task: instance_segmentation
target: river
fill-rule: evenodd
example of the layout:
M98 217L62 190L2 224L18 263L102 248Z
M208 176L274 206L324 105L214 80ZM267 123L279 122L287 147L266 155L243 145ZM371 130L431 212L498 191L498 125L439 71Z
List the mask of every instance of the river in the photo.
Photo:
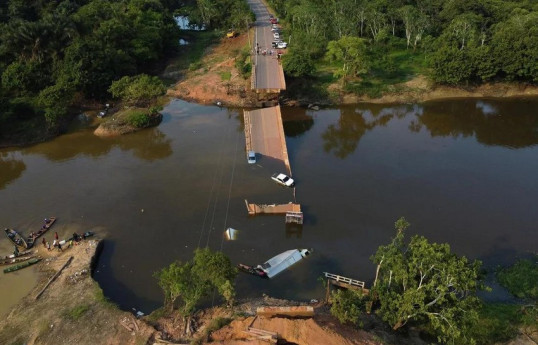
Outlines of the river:
M424 235L432 241L449 243L454 252L484 261L487 267L510 262L537 249L538 240L536 202L538 198L538 99L482 100L467 99L430 102L418 105L358 105L313 111L297 108L282 108L293 177L297 180L296 197L306 214L303 228L286 227L281 216L248 216L244 202L269 203L294 201L292 192L276 185L268 178L279 165L262 157L256 165L248 165L245 156L241 110L205 106L174 100L163 110L164 118L159 127L116 138L99 138L92 134L94 126L82 120L68 133L48 142L24 148L0 150L0 224L26 232L39 227L44 217L55 215L59 219L54 228L63 238L75 231L93 230L106 241L95 275L108 297L125 309L135 308L147 313L162 304L162 294L152 273L176 260L188 260L197 246L207 246L225 252L234 263L256 264L290 248L314 248L312 256L271 281L241 274L237 279L239 297L269 295L297 299L321 298L323 290L317 279L326 271L369 282L373 279L375 268L369 259L379 245L388 243L394 234L394 222L403 215L412 224L407 233ZM8 286L22 294L30 289L35 279L22 272L0 276L0 286ZM225 241L222 234L226 227L239 229L237 241ZM13 248L3 235L0 239L0 253L10 252ZM14 303L3 298L0 313Z

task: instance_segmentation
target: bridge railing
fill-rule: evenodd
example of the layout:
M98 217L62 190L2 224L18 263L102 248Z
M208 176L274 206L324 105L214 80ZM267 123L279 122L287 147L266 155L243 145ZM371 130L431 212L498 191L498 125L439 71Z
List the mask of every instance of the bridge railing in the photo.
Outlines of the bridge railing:
M334 274L326 272L324 272L325 277L332 280L339 282L345 283L350 285L355 286L362 288L366 287L365 286L365 282L360 281L349 278Z

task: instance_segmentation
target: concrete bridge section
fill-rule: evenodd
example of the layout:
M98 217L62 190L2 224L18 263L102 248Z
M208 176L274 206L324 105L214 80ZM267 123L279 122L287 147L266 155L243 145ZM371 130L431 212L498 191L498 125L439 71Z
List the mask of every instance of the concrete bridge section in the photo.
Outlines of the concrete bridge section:
M291 177L291 171L285 138L281 114L279 105L275 107L265 108L248 111L244 111L245 134L247 151L254 151L263 155L269 157L282 161L285 165Z

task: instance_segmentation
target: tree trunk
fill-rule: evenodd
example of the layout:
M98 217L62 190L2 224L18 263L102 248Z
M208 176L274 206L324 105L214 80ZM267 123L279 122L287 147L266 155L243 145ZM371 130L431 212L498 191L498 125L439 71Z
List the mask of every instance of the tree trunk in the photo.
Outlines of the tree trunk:
M376 287L377 282L380 268L383 261L383 258L378 265L377 265L375 278L374 282L373 287Z
M185 336L190 337L191 335L191 317L190 314L187 318L186 316L185 323L184 334Z

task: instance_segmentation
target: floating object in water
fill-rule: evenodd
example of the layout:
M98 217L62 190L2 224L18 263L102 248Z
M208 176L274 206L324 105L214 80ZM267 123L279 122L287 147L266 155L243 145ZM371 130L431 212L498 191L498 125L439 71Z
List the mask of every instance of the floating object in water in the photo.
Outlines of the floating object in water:
M236 240L237 238L237 236L238 230L234 229L230 227L225 231L225 235L227 240Z
M255 267L250 266L241 264L238 265L238 268L246 272L257 276L271 278L275 276L296 263L304 258L310 254L310 251L306 249L293 249L284 252L270 259L264 263Z

